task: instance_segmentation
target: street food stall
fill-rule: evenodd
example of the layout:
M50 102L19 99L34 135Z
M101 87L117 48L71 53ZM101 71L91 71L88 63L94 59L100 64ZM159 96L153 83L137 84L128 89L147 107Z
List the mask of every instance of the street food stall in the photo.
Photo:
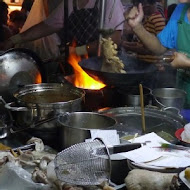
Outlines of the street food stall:
M139 63L138 67L121 53L117 51L117 48L110 38L103 38L100 32L100 42L96 57L82 57L75 55L68 56L65 50L64 59L59 57L61 72L48 76L44 69L45 61L40 59L37 54L26 48L14 48L0 54L0 125L0 189L14 190L36 189L43 190L81 190L85 189L104 190L124 189L131 190L147 190L186 189L190 188L189 148L190 144L189 121L182 114L186 92L176 88L162 88L152 89L142 86L143 80L151 80L157 69L154 65L146 65ZM71 64L73 73L66 74L64 68L65 64ZM102 1L101 6L102 14L107 10L103 10L106 1ZM116 62L116 66L108 65ZM99 25L103 27L103 22ZM104 44L112 44L107 46Z

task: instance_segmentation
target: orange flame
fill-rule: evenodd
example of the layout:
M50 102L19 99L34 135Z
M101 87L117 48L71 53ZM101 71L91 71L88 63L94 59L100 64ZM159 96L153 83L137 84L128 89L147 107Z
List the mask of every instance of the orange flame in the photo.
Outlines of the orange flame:
M106 85L101 82L97 81L91 77L80 67L78 63L81 61L81 57L80 57L75 54L71 54L68 59L69 64L73 67L74 71L74 85L77 87L87 89L100 89L106 86Z
M40 73L38 73L35 79L35 83L38 84L42 83L42 78Z

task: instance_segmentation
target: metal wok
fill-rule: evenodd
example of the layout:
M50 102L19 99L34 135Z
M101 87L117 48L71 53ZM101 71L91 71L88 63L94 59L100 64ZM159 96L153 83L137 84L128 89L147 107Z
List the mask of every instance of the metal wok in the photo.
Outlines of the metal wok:
M102 58L98 57L94 57L87 59L82 60L79 64L91 77L104 83L108 85L117 87L126 86L134 86L150 78L154 75L154 73L157 69L155 65L153 64L149 64L140 62L135 59L131 59L129 56L129 58L124 55L120 55L119 57L123 62L125 66L124 70L125 68L126 73L116 73L102 72L101 70L102 62Z

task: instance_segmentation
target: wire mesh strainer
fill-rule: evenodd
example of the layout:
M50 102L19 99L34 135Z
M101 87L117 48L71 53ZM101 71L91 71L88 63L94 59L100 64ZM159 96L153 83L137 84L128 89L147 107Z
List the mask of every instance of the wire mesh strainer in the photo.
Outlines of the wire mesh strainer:
M111 172L111 162L109 152L103 141L100 139L95 139L94 141L90 142L79 143L72 146L68 148L57 154L57 155L54 161L55 163L55 171L58 179L65 182L72 184L79 185L98 185L105 181L109 183Z

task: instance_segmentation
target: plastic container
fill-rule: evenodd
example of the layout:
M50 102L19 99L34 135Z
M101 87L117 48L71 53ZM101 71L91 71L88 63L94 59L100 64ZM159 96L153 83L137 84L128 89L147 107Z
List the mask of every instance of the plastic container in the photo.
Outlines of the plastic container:
M180 111L180 113L184 118L185 119L190 122L190 109L184 109Z

